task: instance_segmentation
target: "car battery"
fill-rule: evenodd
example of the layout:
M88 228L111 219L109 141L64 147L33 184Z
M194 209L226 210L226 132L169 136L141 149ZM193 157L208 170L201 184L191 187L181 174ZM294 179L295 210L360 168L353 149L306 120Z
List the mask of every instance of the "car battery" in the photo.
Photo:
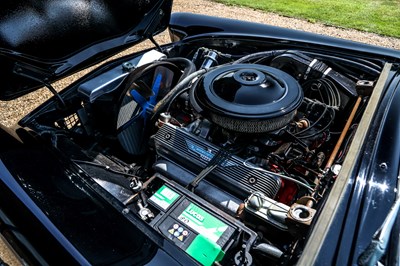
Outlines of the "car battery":
M196 195L188 195L186 192L168 184L164 184L148 199L148 203L160 211L157 216L151 224L155 229L202 265L211 265L223 259L226 251L230 248L234 241L243 230L241 226L221 215L210 206L207 206L198 200Z

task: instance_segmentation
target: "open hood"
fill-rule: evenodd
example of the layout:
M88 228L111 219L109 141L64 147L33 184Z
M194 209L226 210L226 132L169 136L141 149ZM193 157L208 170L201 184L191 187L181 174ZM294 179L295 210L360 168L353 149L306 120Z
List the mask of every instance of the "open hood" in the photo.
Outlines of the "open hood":
M7 0L1 2L0 15L0 67L2 79L2 85L0 89L0 100L10 100L26 94L44 85L55 81L103 60L137 43L166 29L169 21L172 5L172 0L121 0L117 1L109 0L63 0L59 1L43 0L39 1L21 0Z

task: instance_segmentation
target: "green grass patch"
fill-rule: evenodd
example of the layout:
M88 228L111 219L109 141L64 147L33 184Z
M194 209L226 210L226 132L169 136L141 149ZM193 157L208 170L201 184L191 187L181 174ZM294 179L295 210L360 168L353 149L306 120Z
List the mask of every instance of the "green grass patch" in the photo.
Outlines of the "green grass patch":
M230 5L237 5L249 7L256 9L277 13L286 16L305 19L311 22L320 22L329 25L355 29L368 32L371 32L387 36L400 37L400 0L307 0L289 0L285 1L281 0L214 0L214 1Z

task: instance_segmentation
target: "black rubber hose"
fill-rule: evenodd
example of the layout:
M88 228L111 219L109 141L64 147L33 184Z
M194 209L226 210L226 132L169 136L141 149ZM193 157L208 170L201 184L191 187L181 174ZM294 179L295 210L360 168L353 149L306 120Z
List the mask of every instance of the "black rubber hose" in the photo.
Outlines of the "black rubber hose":
M132 70L129 74L124 81L125 85L124 93L122 94L122 98L124 94L125 95L126 91L130 89L134 83L135 82L149 72L155 69L155 67L159 66L163 66L168 68L175 73L181 72L177 65L171 62L164 60L166 61L158 61L149 63L141 66Z
M171 90L167 94L164 98L157 103L153 110L153 114L151 118L151 122L152 124L156 122L156 120L161 113L166 110L170 103L172 101L184 90L185 90L187 86L193 79L202 75L208 71L204 69L199 69L201 70L196 71L185 77L185 75L182 75L183 79L179 81L177 85ZM247 61L252 59L256 59L262 57L271 58L284 53L288 50L275 50L273 51L265 51L257 53L250 54L239 59L233 62L233 64L239 64ZM173 62L172 59L168 59L169 62ZM211 70L211 68L207 70Z
M275 50L273 51L265 51L252 54L242 57L232 63L235 64L243 63L250 60L265 57L266 59L280 55L287 52L295 53L303 53L310 56L316 56L325 57L334 60L340 61L345 64L352 65L357 68L361 69L363 71L372 75L379 75L382 67L372 62L365 60L361 60L357 61L349 59L346 59L334 56L328 55L323 55L311 52L298 51L294 50L291 51L287 50Z
M274 50L272 51L266 51L250 54L239 59L233 62L232 64L237 64L244 63L250 60L255 59L261 58L265 58L265 59L274 57L282 54L288 52L287 50Z
M359 69L369 74L377 76L379 75L382 69L382 66L377 65L377 64L367 60L363 59L358 59L354 58L354 59L343 58L331 55L323 55L311 52L302 52L308 56L324 58L322 59L325 60L329 60L338 61L345 65L354 67L355 69Z
M167 95L156 104L153 110L153 114L151 118L151 123L154 124L154 123L158 117L166 108L169 104L175 97L177 95L188 86L189 83L195 78L202 75L208 71L204 69L203 69L196 71L187 76L181 81L172 89L167 93Z
M182 75L178 82L178 83L182 81L185 77L196 71L196 67L194 63L188 59L187 58L179 57L177 58L171 58L164 60L166 61L175 64L184 68Z

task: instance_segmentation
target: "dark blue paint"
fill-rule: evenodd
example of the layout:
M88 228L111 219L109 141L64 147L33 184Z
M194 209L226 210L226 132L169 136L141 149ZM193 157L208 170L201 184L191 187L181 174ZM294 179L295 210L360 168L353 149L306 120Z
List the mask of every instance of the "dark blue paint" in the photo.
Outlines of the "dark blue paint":
M265 39L275 39L277 43L284 45L288 43L296 44L304 48L317 47L324 51L330 49L338 54L346 50L350 50L353 55L362 54L379 55L383 59L400 62L400 51L351 41L307 32L278 27L269 25L236 20L189 13L174 13L171 15L170 28L171 32L177 37L183 38L187 38L198 35L206 35L215 37L227 35L241 37L261 37Z
M16 181L14 177L10 173L0 159L0 179L15 195L35 216L52 234L57 240L76 260L79 264L84 265L91 265L82 255L65 237L40 209L27 194Z

